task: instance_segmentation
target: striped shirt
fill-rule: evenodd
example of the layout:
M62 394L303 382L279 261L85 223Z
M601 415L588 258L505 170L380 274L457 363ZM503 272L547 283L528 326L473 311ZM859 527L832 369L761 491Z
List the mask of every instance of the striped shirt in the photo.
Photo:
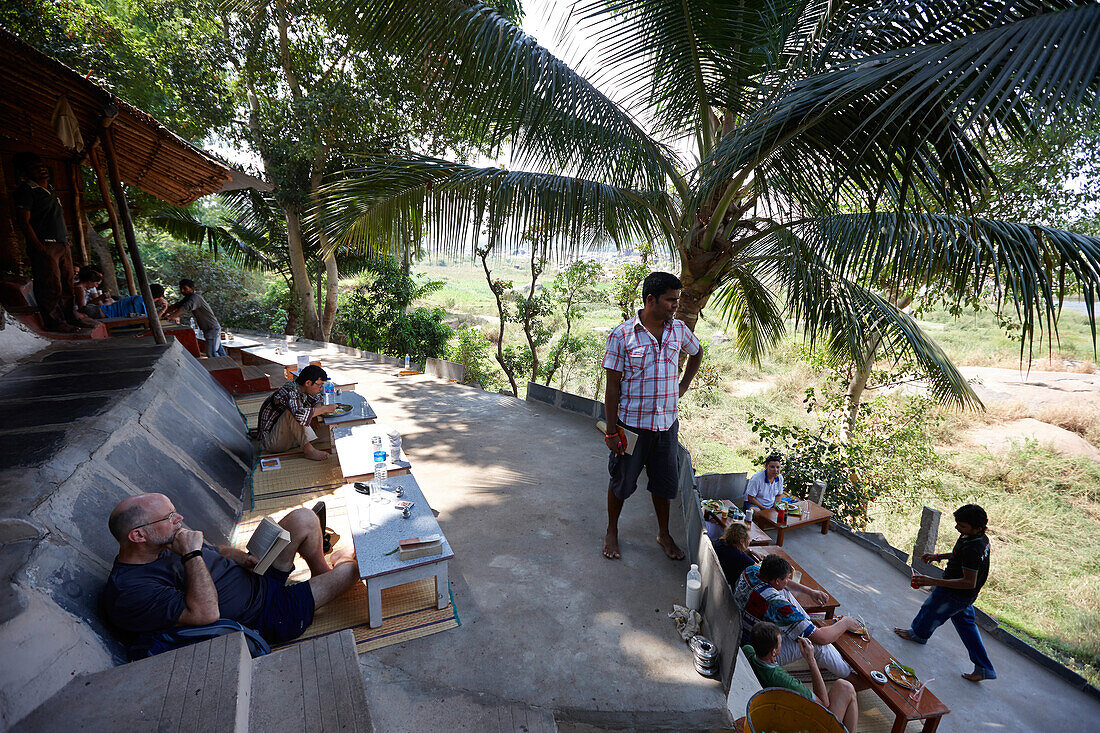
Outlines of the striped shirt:
M679 353L685 350L690 356L700 352L700 342L682 321L673 319L665 323L660 342L641 323L640 314L616 327L609 336L602 367L622 373L617 421L627 427L655 431L668 430L678 419L679 377Z

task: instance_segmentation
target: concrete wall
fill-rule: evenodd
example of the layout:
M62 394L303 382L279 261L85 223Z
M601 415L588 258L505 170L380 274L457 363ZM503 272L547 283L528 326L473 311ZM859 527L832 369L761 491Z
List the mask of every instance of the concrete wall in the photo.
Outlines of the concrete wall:
M111 340L54 346L14 365L0 382L0 645L6 662L0 666L0 730L8 727L64 685L75 674L96 671L123 660L123 649L105 628L97 612L98 598L118 547L105 526L110 510L124 496L150 491L168 493L190 527L201 528L212 543L227 543L247 492L253 454L243 421L232 399L178 343L158 347L148 342Z
M426 375L442 379L450 379L463 384L465 380L465 367L461 364L434 358L427 358L424 371Z

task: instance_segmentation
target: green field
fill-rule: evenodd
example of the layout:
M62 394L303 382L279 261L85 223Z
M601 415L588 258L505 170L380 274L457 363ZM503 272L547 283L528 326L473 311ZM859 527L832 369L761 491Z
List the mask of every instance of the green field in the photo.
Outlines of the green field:
M978 604L1005 625L1081 672L1095 684L1100 680L1100 465L1086 458L1068 458L1031 442L996 454L962 441L963 432L976 425L994 425L1006 419L1031 416L1062 425L1100 446L1100 417L1087 407L1031 408L1025 405L998 405L983 413L934 408L937 461L920 484L883 495L871 504L868 531L882 532L893 545L908 551L915 540L922 505L940 508L945 517L940 529L941 552L949 549L955 538L950 510L973 500L988 510L993 547L991 575ZM820 373L800 358L800 340L791 335L757 367L738 358L730 343L712 346L708 360L714 383L705 389L697 383L682 403L681 436L699 472L752 471L764 448L748 427L747 413L765 416L772 422L805 425L811 420L801 402L807 387L820 387ZM959 365L1019 367L1021 342L1011 339L988 311L954 318L942 311L922 315L924 327ZM496 307L479 265L467 261L424 264L417 271L447 283L427 301L454 314L471 314L495 318ZM1064 311L1055 345L1037 341L1032 355L1034 368L1092 372L1096 362L1089 325L1083 313ZM610 304L592 304L579 329L616 326L620 316ZM496 263L493 275L522 284L527 271L521 260ZM723 324L705 317L696 329L703 340L724 329ZM567 383L566 389L601 398L593 383ZM522 332L511 324L505 334L505 344L522 344ZM483 331L495 337L495 322ZM549 284L552 270L539 281Z

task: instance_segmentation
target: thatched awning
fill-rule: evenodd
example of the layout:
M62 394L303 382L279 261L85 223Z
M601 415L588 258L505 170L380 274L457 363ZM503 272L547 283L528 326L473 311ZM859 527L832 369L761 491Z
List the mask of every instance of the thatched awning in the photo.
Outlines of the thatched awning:
M0 139L5 139L8 148L32 150L47 158L71 158L73 154L62 145L51 122L58 100L64 95L76 117L81 134L86 144L96 139L106 107L111 103L119 112L112 125L116 145L119 174L123 181L171 204L183 206L202 196L218 191L231 177L230 169L213 157L171 132L152 117L125 102L70 68L36 50L5 29L0 28L0 118Z

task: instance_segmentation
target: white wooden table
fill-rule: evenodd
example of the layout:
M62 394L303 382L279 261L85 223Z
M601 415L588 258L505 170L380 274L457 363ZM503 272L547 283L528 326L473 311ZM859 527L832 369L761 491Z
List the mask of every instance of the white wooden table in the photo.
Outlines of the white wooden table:
M373 503L371 497L360 494L350 485L344 487L354 547L361 577L367 584L370 628L382 626L381 590L434 576L436 582L437 608L442 609L449 604L448 563L455 556L412 474L387 478L387 486L402 486L404 494L398 499L390 490L383 493L388 502L384 504ZM442 538L442 554L401 561L398 552L386 554L397 548L399 540L425 536L438 533ZM410 518L406 519L394 505L401 500L414 502Z

